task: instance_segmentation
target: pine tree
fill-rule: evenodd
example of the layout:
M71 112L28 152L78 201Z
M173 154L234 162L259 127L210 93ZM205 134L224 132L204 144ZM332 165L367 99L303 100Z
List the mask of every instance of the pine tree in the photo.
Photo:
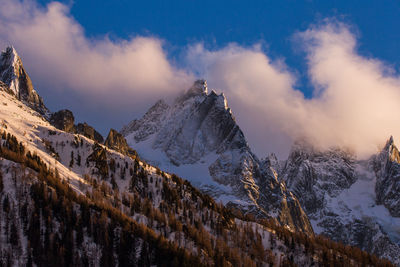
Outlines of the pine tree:
M6 196L3 201L3 211L6 213L8 213L10 209L9 199L7 195Z
M3 180L3 175L1 171L0 172L0 194L2 192L4 187Z
M112 172L115 173L116 167L116 163L114 159L112 158L111 158L109 163L109 167Z
M71 151L71 159L69 165L69 167L73 167L74 161L74 153L75 152Z
M81 166L81 157L78 151L77 161L77 165L80 166Z
M126 170L124 166L123 168L119 169L121 170L120 177L123 181L125 178L125 176Z
M143 242L142 246L139 260L138 265L141 266L149 266L151 265L149 251L148 246L146 242Z
M14 247L18 246L19 242L19 237L17 228L15 223L13 223L11 224L10 237L10 241L13 246ZM13 222L15 219L14 217Z
M118 185L115 180L113 173L111 176L111 181L110 182L112 186L113 191L114 190L118 189Z

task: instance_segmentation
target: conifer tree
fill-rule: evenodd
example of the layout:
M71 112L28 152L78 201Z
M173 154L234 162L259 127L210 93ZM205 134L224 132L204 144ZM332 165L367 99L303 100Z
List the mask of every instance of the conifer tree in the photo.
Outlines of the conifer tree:
M71 151L71 159L69 165L69 167L73 167L74 163L74 153L75 152Z
M0 172L0 194L2 192L4 187L3 180L3 175L1 171Z
M77 160L77 165L80 166L81 166L81 156L78 151Z

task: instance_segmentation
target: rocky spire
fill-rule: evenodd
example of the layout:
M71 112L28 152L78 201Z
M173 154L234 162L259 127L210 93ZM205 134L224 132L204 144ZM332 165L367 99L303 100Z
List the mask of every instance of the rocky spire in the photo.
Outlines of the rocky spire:
M49 113L48 109L44 106L43 100L37 93L34 88L31 80L24 68L21 59L18 55L14 47L10 46L1 52L0 61L0 80L6 84L10 89L12 93L20 100L24 102L37 111L43 115L47 115Z
M400 153L394 142L392 135L387 142L384 148L381 153L374 157L373 161L374 167L374 171L376 172L377 176L376 184L375 188L377 204L383 204L389 211L392 216L396 217L400 217Z
M387 151L391 148L390 147L394 145L394 141L393 136L390 136L390 137L387 141L383 150Z

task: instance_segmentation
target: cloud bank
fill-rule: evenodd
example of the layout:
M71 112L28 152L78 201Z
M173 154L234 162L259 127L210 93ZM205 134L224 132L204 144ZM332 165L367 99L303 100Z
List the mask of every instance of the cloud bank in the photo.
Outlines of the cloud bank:
M376 59L363 57L357 53L356 39L347 26L341 23L328 21L321 25L311 27L307 31L296 34L296 42L302 45L306 53L309 77L315 89L313 97L308 99L299 91L295 89L296 76L281 62L272 62L258 46L246 49L234 44L217 51L207 51L200 43L189 48L188 60L194 64L198 58L202 59L199 67L206 75L211 84L223 89L232 105L239 107L234 110L240 125L242 125L252 144L258 152L271 150L281 152L288 148L293 140L304 139L323 149L336 146L346 147L364 157L376 152L390 136L400 136L400 77L388 66Z
M3 48L12 43L21 54L25 65L40 93L48 100L52 95L66 97L60 102L67 103L86 118L94 118L95 124L120 127L122 123L139 116L158 98L175 95L189 86L195 80L196 73L207 79L209 86L225 93L229 103L252 148L262 157L272 151L284 156L287 152L295 139L305 139L319 147L344 146L353 150L362 157L375 153L390 135L400 137L400 78L396 72L378 59L363 57L357 51L357 39L345 24L327 21L319 25L310 26L309 30L295 34L295 42L303 47L306 57L309 78L314 88L313 98L305 98L302 92L296 89L296 76L285 64L283 60L272 61L259 45L248 47L232 44L217 50L208 50L201 44L189 44L184 50L184 67L178 68L169 58L160 38L136 36L128 40L111 41L107 36L93 40L86 36L84 30L70 14L70 8L55 1L43 8L32 1L0 0L0 44Z
M22 2L13 0L0 0L0 43L3 47L10 44L14 45L21 55L25 65L29 66L28 70L34 81L47 90L72 90L87 97L89 96L103 106L112 107L118 102L118 106L135 105L153 100L162 95L179 91L181 87L189 86L193 79L189 74L174 67L167 58L167 54L163 49L163 41L157 38L136 36L128 40L111 41L107 36L97 39L90 39L85 36L84 29L71 17L69 7L58 2L52 2L42 9L35 1L27 0Z
M361 155L367 155L376 151L377 147L386 141L390 135L400 137L400 131L400 78L393 69L376 59L363 57L357 54L356 40L346 26L341 24L332 25L328 24L321 28L313 28L308 30L300 35L306 46L309 74L315 88L315 97L310 101L306 102L310 119L304 134L313 138L318 143L324 146L337 144L352 147Z

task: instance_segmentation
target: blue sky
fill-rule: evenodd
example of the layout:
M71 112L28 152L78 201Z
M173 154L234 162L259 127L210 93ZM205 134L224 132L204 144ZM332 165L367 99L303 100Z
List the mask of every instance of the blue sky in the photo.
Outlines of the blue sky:
M86 121L106 135L109 128L119 129L133 119L141 117L148 108L160 98L170 100L189 87L196 78L206 78L210 88L225 94L235 117L254 151L261 157L272 151L284 157L294 140L305 139L320 147L345 146L364 156L375 152L390 135L400 136L400 52L400 2L395 1L150 1L107 0L98 1L0 0L0 46L15 45L36 88L52 111L67 108L73 111L78 122Z
M338 1L296 1L292 0L274 1L245 1L241 0L223 1L208 0L200 1L189 0L169 1L162 0L156 1L105 0L100 1L92 0L78 0L74 1L60 1L71 6L71 14L84 28L87 36L94 38L101 37L106 34L113 39L127 38L138 35L155 36L164 40L170 57L177 57L183 47L191 43L204 42L205 46L212 49L222 47L229 43L234 42L247 47L261 41L270 58L283 58L288 66L299 75L299 81L296 87L310 97L312 89L308 82L303 53L297 49L292 40L293 33L305 30L313 24L317 24L327 18L335 18L351 26L358 39L358 52L363 55L370 56L381 59L397 69L400 63L400 2L392 0L372 1L350 1L346 0ZM44 5L53 1L45 0L39 1Z

